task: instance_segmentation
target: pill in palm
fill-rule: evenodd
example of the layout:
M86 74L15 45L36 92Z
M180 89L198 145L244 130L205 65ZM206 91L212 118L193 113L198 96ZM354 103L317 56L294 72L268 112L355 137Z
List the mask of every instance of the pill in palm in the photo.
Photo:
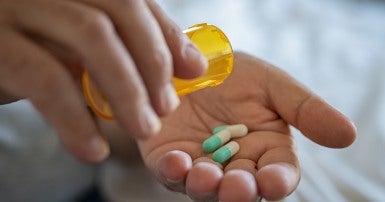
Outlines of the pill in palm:
M215 162L222 163L226 161L236 154L239 150L240 147L238 143L234 141L231 141L217 150L213 153L212 158Z
M242 124L236 124L234 125L225 125L219 126L213 129L213 134L215 134L225 129L230 131L232 139L233 138L242 137L248 133L248 129L246 125Z
M229 126L227 125L220 125L222 126L215 127L212 132L214 133L212 134L215 134L227 128Z
M204 141L202 145L204 152L209 153L214 151L224 144L230 140L231 136L231 135L230 131L225 129L226 130L222 130L216 133Z

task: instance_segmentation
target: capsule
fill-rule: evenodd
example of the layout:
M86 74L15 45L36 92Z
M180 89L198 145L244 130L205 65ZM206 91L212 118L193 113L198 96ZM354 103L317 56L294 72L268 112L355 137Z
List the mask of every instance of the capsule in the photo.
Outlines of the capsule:
M230 131L232 139L233 138L235 138L244 136L248 133L248 129L246 125L242 124L237 124L233 125L225 125L219 126L213 129L213 134L215 134L225 129Z
M217 150L213 153L212 158L215 162L222 163L223 163L229 159L233 156L238 152L240 147L238 143L234 141L231 141Z
M217 133L214 134L210 137L204 141L202 145L204 152L209 153L213 152L214 151L229 141L231 137L231 134L229 130L222 130Z

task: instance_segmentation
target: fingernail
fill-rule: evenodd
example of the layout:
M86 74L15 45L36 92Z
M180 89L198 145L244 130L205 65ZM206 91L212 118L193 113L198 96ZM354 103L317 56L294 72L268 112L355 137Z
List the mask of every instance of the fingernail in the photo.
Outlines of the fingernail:
M195 63L195 61L199 61L200 65L207 68L208 64L207 58L198 50L194 44L190 43L186 46L185 51L185 55L191 62Z
M143 110L143 117L141 121L141 127L145 138L153 135L159 132L161 128L161 123L158 117L154 111L151 106L147 105Z
M180 102L179 98L176 94L176 92L172 84L167 84L164 89L162 97L162 108L164 111L169 112L173 111L179 106Z
M105 159L109 154L110 153L109 146L106 141L99 136L94 136L93 139L92 137L88 143L88 150L90 154L91 156L92 154L92 160L96 162L99 162Z

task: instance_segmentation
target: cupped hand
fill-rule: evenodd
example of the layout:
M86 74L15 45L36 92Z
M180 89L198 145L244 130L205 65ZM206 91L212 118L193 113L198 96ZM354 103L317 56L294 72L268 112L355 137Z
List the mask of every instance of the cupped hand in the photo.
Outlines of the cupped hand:
M281 70L251 56L238 52L235 57L235 62L233 72L225 82L219 86L202 90L182 98L180 107L170 116L163 119L163 127L160 134L147 140L139 141L139 146L145 163L160 182L170 189L179 192L185 193L196 201L234 201L238 202L253 201L260 197L270 200L276 200L288 195L297 187L300 177L300 169L294 141L289 129L289 125L296 127L306 136L315 142L328 147L339 148L348 146L354 141L356 133L354 126L347 118L324 101L301 85ZM204 153L202 149L202 142L210 136L213 128L222 125L240 123L246 124L250 132L245 136L234 140L239 143L240 149L238 153L225 163L219 164L211 160L211 154Z
M201 75L207 66L207 61L190 41L153 1L149 0L58 0L1 0L0 8L0 103L4 104L20 99L27 98L57 130L61 140L67 148L80 158L89 161L99 161L108 154L108 145L99 132L88 111L79 87L79 78L84 70L87 71L111 104L115 117L127 134L139 138L146 138L160 131L159 117L170 113L178 106L179 100L172 85L172 75L182 78L191 78Z

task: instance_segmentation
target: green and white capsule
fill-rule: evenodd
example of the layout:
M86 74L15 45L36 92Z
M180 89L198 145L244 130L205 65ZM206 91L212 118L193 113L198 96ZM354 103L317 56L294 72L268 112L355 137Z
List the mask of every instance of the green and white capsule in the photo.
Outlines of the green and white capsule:
M246 125L242 124L236 124L234 125L225 125L219 126L213 129L213 134L215 134L225 129L230 131L231 135L232 139L233 138L241 137L247 135L248 131L248 129Z
M213 153L212 158L215 162L222 163L223 163L229 159L233 156L238 152L240 147L238 143L234 141L231 141L217 150Z
M229 141L231 137L231 134L229 130L222 130L214 134L204 141L202 145L203 149L204 152L209 153L210 153L214 151Z

